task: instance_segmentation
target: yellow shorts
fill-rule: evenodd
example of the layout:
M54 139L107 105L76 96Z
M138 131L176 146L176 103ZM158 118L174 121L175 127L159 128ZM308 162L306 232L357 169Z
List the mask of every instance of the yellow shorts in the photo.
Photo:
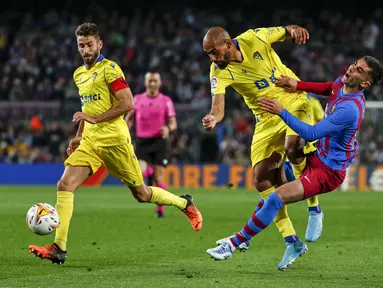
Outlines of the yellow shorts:
M120 178L122 182L126 184L127 186L136 187L143 183L143 178L139 163L135 155L133 147L130 143L126 143L114 146L97 146L89 141L83 139L80 143L80 145L67 159L64 163L64 166L70 165L71 166L86 166L91 168L91 174L95 173L102 165L115 177Z
M251 159L253 167L261 161L270 157L274 152L281 155L281 160L278 164L279 167L285 157L285 137L290 136L299 135L285 124L283 120L278 115L269 115L268 117L260 118L256 126L251 147ZM313 125L311 102L305 97L301 96L296 100L286 109L292 114L302 121L309 124ZM305 149L305 153L307 153L315 150L313 143L307 143Z

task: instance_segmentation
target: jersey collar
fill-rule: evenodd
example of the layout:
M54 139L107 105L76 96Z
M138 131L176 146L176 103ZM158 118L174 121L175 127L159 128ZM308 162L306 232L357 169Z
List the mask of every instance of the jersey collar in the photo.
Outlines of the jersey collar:
M357 91L356 93L352 94L345 94L343 91L343 90L345 86L343 85L339 90L339 96L342 97L349 97L361 95L365 96L364 95L363 90L361 91Z
M240 50L240 46L238 40L234 39L233 40L233 41L236 46L238 50Z
M96 62L96 63L101 61L106 58L104 57L101 53L99 57Z
M96 63L100 62L106 58L100 53L100 54L96 62ZM85 62L83 65L84 66L86 66Z
M243 61L239 63L240 62L232 62L229 64L235 64L233 63L239 64L237 63L242 64L246 61L246 59L245 54L241 51L240 46L240 45L237 39L233 39L233 41L236 46L236 47L241 54L243 58Z

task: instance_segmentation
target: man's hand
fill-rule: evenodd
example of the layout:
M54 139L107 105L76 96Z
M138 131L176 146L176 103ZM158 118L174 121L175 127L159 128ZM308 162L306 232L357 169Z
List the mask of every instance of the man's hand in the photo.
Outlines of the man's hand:
M81 138L82 140L82 136L77 136L73 138L70 142L66 151L68 156L72 154L77 148L80 144Z
M202 120L203 126L205 129L205 130L209 131L213 129L216 125L216 121L215 116L211 114L207 114Z
M281 75L281 77L276 79L275 85L278 87L284 88L286 91L291 92L296 92L297 90L297 83L298 81L292 78L287 76Z
M169 138L169 133L170 131L168 126L163 126L160 128L160 132L163 139L165 139Z
M264 110L268 112L279 116L284 109L280 103L278 101L264 98L261 98L259 102L260 107Z
M301 44L305 44L306 42L309 38L309 32L304 28L299 26L295 26L290 30L290 34L292 38L294 38L296 43L300 45Z
M92 124L97 124L97 122L96 118L87 114L83 112L76 112L73 116L73 121L76 122L80 122L82 120L86 121Z

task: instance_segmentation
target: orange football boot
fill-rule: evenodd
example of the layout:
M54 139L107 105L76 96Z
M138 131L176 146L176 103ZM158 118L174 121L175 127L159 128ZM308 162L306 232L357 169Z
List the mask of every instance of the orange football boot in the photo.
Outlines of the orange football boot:
M67 256L65 251L61 250L59 246L57 244L53 243L54 244L50 244L40 247L42 246L30 245L29 247L29 251L35 255L35 257L40 257L41 261L44 258L52 261L52 263L57 263L58 265L62 265L65 261Z
M181 211L185 214L189 221L195 231L199 231L202 227L202 223L203 219L202 215L196 207L193 199L191 195L186 194L179 196L182 198L186 199L187 203L186 208Z

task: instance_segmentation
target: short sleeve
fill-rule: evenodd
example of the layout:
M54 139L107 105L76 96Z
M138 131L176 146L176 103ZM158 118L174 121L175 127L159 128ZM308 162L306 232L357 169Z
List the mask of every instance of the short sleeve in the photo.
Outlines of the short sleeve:
M210 78L211 94L212 96L220 94L225 94L226 88L232 85L233 81L231 73L227 69L221 70L213 63L211 69L210 74Z
M270 45L273 43L278 42L282 42L285 40L286 32L285 28L280 26L281 27L279 27L257 28L252 31L255 33L255 36L268 45Z
M176 114L174 104L171 98L169 97L167 97L166 102L166 117L169 118L176 117Z
M126 79L125 78L124 74L119 66L115 63L111 61L106 65L105 70L105 76L106 80L109 85L116 80L120 78Z

